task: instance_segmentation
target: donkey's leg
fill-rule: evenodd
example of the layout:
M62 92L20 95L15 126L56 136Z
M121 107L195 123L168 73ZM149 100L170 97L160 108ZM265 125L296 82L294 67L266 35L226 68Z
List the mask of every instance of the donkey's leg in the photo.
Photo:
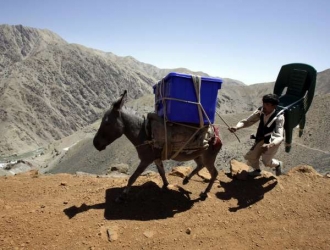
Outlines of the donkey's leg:
M204 167L202 159L202 157L198 156L200 157L195 158L194 161L195 161L197 165L195 169L187 176L184 178L182 183L184 184L184 185L188 183L190 179Z
M159 173L162 179L163 183L163 187L161 188L166 189L167 189L167 188L169 184L166 177L164 167L162 161L160 159L156 159L154 162L156 165Z
M128 181L128 183L124 190L123 191L120 195L120 196L116 198L116 202L122 202L126 199L130 189L133 184L136 180L142 173L150 164L153 161L141 161L138 166L134 173L131 176Z
M201 193L200 197L205 199L207 196L207 194L211 189L218 175L218 172L213 163L211 164L205 164L205 165L209 172L211 176L210 182L209 183L207 187L203 193Z
M216 158L217 155L221 148L222 144L220 144L213 147L209 147L209 148L202 156L204 165L208 170L211 176L210 182L209 183L204 192L200 194L200 196L203 200L204 199L207 197L207 194L211 189L218 175L218 172L214 165Z

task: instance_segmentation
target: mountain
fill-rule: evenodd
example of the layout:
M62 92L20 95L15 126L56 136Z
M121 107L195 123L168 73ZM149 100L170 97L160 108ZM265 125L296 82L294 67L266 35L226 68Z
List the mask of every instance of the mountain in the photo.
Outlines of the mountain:
M330 70L319 72L314 100L307 115L307 121L303 136L299 138L295 129L291 153L285 153L283 144L276 157L284 162L285 175L277 177L266 171L259 177L242 181L231 176L228 172L230 159L244 160L242 155L253 145L248 136L256 131L256 126L236 132L240 142L228 130L222 119L231 125L248 116L250 112L261 104L261 96L272 91L274 82L247 86L239 81L225 78L218 96L217 111L222 115L214 122L219 126L223 146L216 160L216 167L221 170L206 200L202 201L199 196L209 180L209 176L205 168L186 185L182 185L182 177L191 171L191 167L177 168L169 173L169 168L183 163L168 161L165 164L170 185L167 191L163 190L161 179L158 174L147 172L138 178L130 190L127 203L119 204L114 201L127 183L128 176L120 173L105 175L114 167L128 167L127 174L134 172L139 161L135 148L125 137L121 137L100 153L93 147L92 140L100 124L100 117L125 88L129 90L129 97L125 108L141 116L153 110L154 98L151 86L171 71L209 76L203 72L192 72L185 68L169 69L159 69L152 65L140 62L132 57L121 57L75 44L69 44L53 32L21 26L0 25L0 157L0 175L16 175L0 177L0 209L2 213L0 223L0 249L14 249L19 248L36 249L42 246L46 249L108 249L152 249L198 249L202 248L211 249L282 249L286 248L309 249L327 249L329 245L329 212L330 142L327 137L330 126ZM16 163L6 165L7 171L1 161L20 160ZM320 172L329 174L319 175L310 165ZM74 175L52 173L75 173Z
M316 86L315 95L323 95L329 93L330 93L330 69L328 69L318 73L317 76Z
M128 94L130 99L136 99L146 94L152 93L152 86L169 72L175 70L180 72L208 75L201 72L193 72L186 69L160 69L147 63L142 63L131 57L119 57L113 54L89 48L76 44L70 44L54 33L48 30L41 30L20 25L13 26L7 25L0 25L0 132L1 136L0 145L0 155L26 152L46 145L50 142L64 137L94 122L118 95L125 89L129 90Z
M133 173L139 163L139 159L135 148L125 136L120 137L103 151L99 152L94 147L92 141L100 124L100 119L93 124L80 131L58 141L45 151L45 155L39 157L34 160L35 164L42 166L42 172L57 173L68 173L85 172L95 174L105 174L114 166L121 164L127 165L129 174ZM285 163L284 168L285 172L298 165L303 164L312 166L321 173L330 172L329 164L330 160L330 143L326 136L330 125L330 114L325 107L330 106L330 94L320 96L316 96L310 109L307 114L306 125L302 137L298 137L298 129L294 129L292 149L290 153L286 153L284 144L280 147L277 158ZM225 123L217 116L215 122L220 128L220 135L223 143L223 147L216 159L216 168L228 171L230 166L229 161L234 158L244 162L243 154L247 152L252 145L254 141L249 139L250 135L255 133L257 128L257 124L249 128L237 131L237 135L240 139L240 142L229 132ZM142 116L148 112L152 111L153 95L147 95L143 97L126 103L126 108L133 111ZM238 121L247 117L251 112L242 112L244 113L226 114L221 114L222 119L229 125L235 125ZM194 165L194 161L182 163L172 161L165 161L164 164L166 171L170 171L173 166L182 165ZM152 165L147 169L157 171L156 167Z
M0 25L0 157L16 154L19 159L21 154L27 152L46 152L44 156L36 160L36 164L46 167L45 171L53 167L51 171L74 172L82 169L91 172L103 173L111 164L122 163L130 164L133 170L139 160L134 152L134 148L123 138L107 151L99 153L94 150L91 142L103 113L124 90L128 90L129 107L142 116L153 110L154 98L151 87L171 71L208 76L205 72L193 72L186 68L160 69L150 64L141 62L130 56L120 57L112 53L91 49L78 44L70 44L50 30L43 30L21 26ZM305 161L313 163L321 163L321 168L327 163L328 151L324 146L328 143L314 138L323 138L328 129L328 124L321 117L327 117L327 108L329 99L326 94L330 91L330 69L318 73L317 78L315 102L322 111L312 108L308 114L308 122L314 121L305 127L313 132L295 140L306 147L299 146L301 155L294 155L294 159L304 159L314 151L314 156L321 154L318 158L310 157ZM224 82L218 96L217 110L230 124L234 124L260 105L262 95L272 92L275 82L246 85L239 81L223 77ZM218 117L216 122L222 126L223 136L226 145L218 158L219 167L231 157L240 157L241 152L251 146L247 140L241 144L236 144L236 139L231 135L226 133L226 127ZM243 138L254 132L253 128L242 133ZM293 153L287 157L283 156L289 163ZM288 167L293 166L296 162L292 160ZM63 148L71 148L63 153Z
M38 30L21 26L5 26L0 27L1 38L0 45L2 58L0 62L2 66L0 78L1 100L1 133L4 139L0 143L0 147L5 151L13 152L19 149L33 149L44 145L48 142L64 137L96 120L99 113L103 111L116 96L125 89L134 84L135 88L130 88L130 98L137 98L146 93L151 93L151 86L155 80L142 72L120 66L114 62L106 53L86 48L76 44L69 44L50 31ZM13 143L19 141L19 145Z

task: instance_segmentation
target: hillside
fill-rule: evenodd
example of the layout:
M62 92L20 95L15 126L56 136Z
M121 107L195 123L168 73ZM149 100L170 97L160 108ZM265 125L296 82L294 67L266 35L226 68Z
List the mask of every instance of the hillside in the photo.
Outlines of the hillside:
M3 153L32 150L45 145L54 140L64 137L96 120L98 114L104 110L118 93L134 84L135 88L130 88L130 98L136 98L141 96L145 93L151 93L151 87L155 79L131 68L116 64L106 53L87 48L76 44L69 44L62 40L49 39L49 36L56 37L56 35L48 31L34 29L21 26L8 26L0 25L1 42L1 62L2 67L0 79L1 96L0 100L1 112L1 129L2 139L0 143L0 148Z
M103 177L61 174L55 175L39 175L34 172L8 177L0 177L0 208L1 212L0 229L0 249L139 249L277 249L328 249L330 244L329 234L330 178L320 176L309 168L303 166L292 170L289 174L276 178L270 175L244 181L233 179L221 172L216 183L205 201L200 201L198 195L206 185L200 177L196 176L185 186L181 184L182 177L168 175L169 182L174 185L170 191L161 191L161 179L157 174L140 177L131 191L129 201L123 205L114 202L115 197L122 191L127 182L126 178L115 179Z
M99 126L100 120L84 130L58 141L46 150L44 155L35 158L31 161L37 166L41 166L41 172L58 173L69 173L84 172L96 174L106 174L112 166L123 164L127 165L129 175L135 170L139 162L138 156L134 147L124 136L114 142L103 151L99 152L93 147L92 140ZM312 166L322 173L330 172L330 153L329 151L330 145L326 135L329 127L330 115L326 107L330 106L330 95L316 96L310 110L307 114L307 120L305 130L303 136L299 138L297 128L294 132L294 136L292 149L290 153L286 153L282 144L276 157L285 163L284 168L286 172L296 165L303 164L307 164ZM226 125L217 117L216 122L220 127L221 138L223 143L223 147L218 156L216 162L216 167L227 171L229 167L229 161L233 158L243 161L243 155L252 145L253 141L248 137L256 131L256 125L250 128L244 130L240 130L237 134L242 142L238 142L232 134L228 132ZM127 109L131 109L142 115L152 111L153 95L148 95L137 100L133 100L127 103ZM221 115L228 124L233 125L238 121L248 116L250 112ZM179 165L188 165L195 164L192 162L180 163L172 161L165 161L165 170L170 171L173 166ZM153 165L147 169L157 171Z
M115 164L126 164L131 174L139 162L134 147L123 137L102 152L97 152L92 145L92 139L99 125L100 119L105 111L124 89L128 89L129 101L126 106L142 116L154 109L154 99L151 86L169 72L173 71L208 76L205 72L192 72L185 68L169 69L160 69L149 64L140 62L132 57L118 57L112 53L95 50L76 44L69 44L51 31L19 26L0 25L1 40L0 41L1 63L0 74L0 163L12 160L27 160L30 165L20 167L25 169L34 168L41 168L41 172L62 173L74 173L81 171L98 174L104 174ZM329 144L325 136L329 128L327 107L329 106L330 78L330 71L326 70L317 74L316 97L308 114L305 132L302 138L295 138L292 152L287 155L282 147L278 157L285 162L286 171L299 164L310 164L322 173L329 172ZM260 100L261 96L272 91L274 83L262 83L247 86L236 80L224 78L224 82L218 96L217 110L231 126L244 117L261 104ZM216 123L220 125L222 139L224 144L216 163L218 169L227 169L230 158L242 159L242 155L251 145L249 135L255 132L255 128L239 131L240 143L229 133L224 123L217 117ZM165 164L168 172L172 167L180 163L170 161ZM0 174L8 174L0 166ZM150 169L155 169L152 165Z
M171 71L207 75L202 72L192 72L185 68L173 69L159 69L152 65L140 62L132 57L119 57L113 54L85 47L78 44L70 44L49 30L41 30L20 25L13 26L7 25L0 25L0 132L1 136L0 147L0 155L18 154L34 150L46 146L51 142L67 136L94 122L120 93L125 89L129 90L129 99L136 99L152 92L152 86ZM232 84L235 80L228 79Z
M315 91L315 95L321 95L325 94L330 93L330 69L328 69L318 73L317 78L317 86Z

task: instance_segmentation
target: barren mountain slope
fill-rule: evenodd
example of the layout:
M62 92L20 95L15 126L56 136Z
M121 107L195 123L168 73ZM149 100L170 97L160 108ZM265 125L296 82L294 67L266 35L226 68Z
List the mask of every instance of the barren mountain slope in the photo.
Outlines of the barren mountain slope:
M6 71L8 74L8 67L17 62L19 62L36 54L46 48L50 45L63 45L68 43L56 34L48 30L43 29L43 30L27 27L20 25L13 26L11 25L0 25L0 73L6 75Z
M45 146L49 143L69 135L81 128L94 122L97 118L124 89L129 90L129 99L135 99L152 92L153 85L171 71L208 75L202 72L193 72L183 68L177 69L159 69L152 65L140 62L131 57L119 57L113 54L92 49L76 44L69 44L52 32L47 30L42 30L21 26L0 25L0 132L2 136L0 143L0 155L5 155L29 151Z
M135 170L139 162L138 156L133 145L129 142L125 136L122 137L109 146L104 151L98 152L92 144L92 140L100 123L96 122L91 128L87 134L77 136L71 135L69 142L58 142L56 148L62 154L52 164L42 170L43 172L60 173L75 173L80 171L97 174L106 174L112 166L119 164L127 164L129 175ZM330 106L330 95L326 95L321 97L316 96L314 101L307 115L307 121L303 136L299 138L297 129L294 130L294 136L292 149L290 153L286 153L283 144L280 149L276 157L284 162L284 170L287 171L293 167L303 163L312 166L322 173L330 172L330 159L329 144L327 133L329 126L330 114L325 107ZM252 145L254 141L249 139L250 135L256 133L257 125L251 127L237 132L240 142L232 134L228 132L227 127L221 119L217 117L216 122L220 127L221 138L223 143L223 147L218 156L216 162L216 168L228 171L229 167L229 161L234 158L244 162L243 155ZM128 109L133 109L138 114L143 115L152 110L153 95L149 95L137 100L133 100L126 105ZM230 125L234 125L240 120L248 116L250 112L235 114L222 114L221 117ZM181 163L170 161L165 161L165 167L167 171L179 164L190 165L194 165L194 162ZM74 145L66 152L62 149L71 145ZM157 171L153 165L147 169ZM79 141L76 145L72 144Z
M329 93L330 93L330 69L328 69L318 73L317 76L317 81L316 86L315 95L323 95Z
M51 32L18 26L6 26L0 26L1 39L1 61L2 69L0 76L1 135L0 150L4 153L18 153L34 149L52 141L66 136L96 120L98 114L108 107L110 102L121 93L123 89L130 89L130 98L137 98L146 93L151 93L155 79L141 72L124 65L117 65L106 53L86 48L80 45L68 44L62 40L56 41L57 36ZM51 40L51 35L56 38Z
M96 121L124 89L128 89L129 99L137 99L152 92L152 86L169 72L173 71L208 76L202 72L192 72L185 68L171 69L159 69L152 65L140 62L132 57L119 57L113 54L92 49L76 44L69 44L52 32L47 30L40 30L22 26L0 25L0 132L1 136L0 145L0 156L23 153L45 147L50 143L65 137ZM221 114L237 114L253 110L259 105L261 96L272 91L274 83L258 84L247 86L240 82L235 80L225 78L222 88L219 92L218 109ZM316 92L320 95L327 93L329 84L329 70L318 73ZM146 108L140 108L148 110L154 106L151 102Z

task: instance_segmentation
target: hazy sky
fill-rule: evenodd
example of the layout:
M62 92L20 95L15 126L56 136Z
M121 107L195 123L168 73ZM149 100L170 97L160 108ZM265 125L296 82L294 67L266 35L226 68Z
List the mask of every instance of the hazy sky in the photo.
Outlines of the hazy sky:
M248 84L275 81L281 66L288 63L298 62L310 64L315 67L318 72L330 68L330 0L143 0L19 0L0 0L0 24L21 24L26 26L51 30L70 43L75 43L121 56L132 56L138 60L162 68L184 67L196 71L203 71L211 75L236 79Z

